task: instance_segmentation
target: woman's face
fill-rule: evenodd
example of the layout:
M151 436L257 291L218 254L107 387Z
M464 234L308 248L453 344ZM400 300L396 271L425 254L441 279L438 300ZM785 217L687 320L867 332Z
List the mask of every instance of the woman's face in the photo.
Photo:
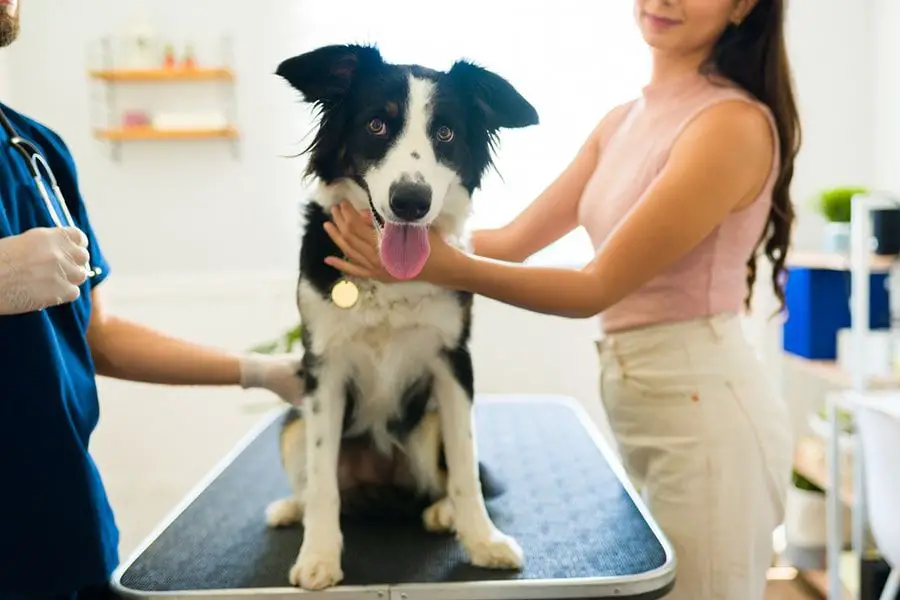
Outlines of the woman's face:
M757 0L634 0L635 18L645 41L651 48L665 52L690 53L710 50L729 24L741 21L753 6Z

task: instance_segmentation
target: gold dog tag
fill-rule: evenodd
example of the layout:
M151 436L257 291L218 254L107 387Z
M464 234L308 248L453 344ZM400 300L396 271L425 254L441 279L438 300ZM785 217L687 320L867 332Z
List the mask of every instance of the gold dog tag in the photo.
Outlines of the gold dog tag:
M331 291L331 297L334 304L340 308L348 309L355 305L359 297L359 292L358 288L355 284L348 280L343 279L335 284Z

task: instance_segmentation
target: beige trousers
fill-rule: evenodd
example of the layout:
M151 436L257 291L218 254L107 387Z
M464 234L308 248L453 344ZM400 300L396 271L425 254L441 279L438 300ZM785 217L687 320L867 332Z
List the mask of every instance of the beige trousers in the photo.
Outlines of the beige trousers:
M606 335L598 344L601 366L601 395L625 468L661 528L674 547L677 564L675 588L667 598L671 600L763 600L767 570L773 557L772 532L781 523L792 458L792 430L787 407L746 338L737 315L720 315L714 317L650 327Z

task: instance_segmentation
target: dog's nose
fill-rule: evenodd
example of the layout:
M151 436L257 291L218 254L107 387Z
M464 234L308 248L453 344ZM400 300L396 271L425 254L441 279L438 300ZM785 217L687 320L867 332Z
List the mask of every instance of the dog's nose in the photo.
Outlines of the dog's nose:
M424 217L430 209L432 192L430 186L416 183L401 183L392 187L390 194L390 207L395 216L401 220L411 222L416 221Z

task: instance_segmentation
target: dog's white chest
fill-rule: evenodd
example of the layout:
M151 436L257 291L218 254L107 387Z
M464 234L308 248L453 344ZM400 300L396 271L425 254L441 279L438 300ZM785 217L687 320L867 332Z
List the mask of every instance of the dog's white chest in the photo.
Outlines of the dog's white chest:
M319 294L305 281L300 284L298 298L304 321L310 328L312 353L324 358L332 368L337 368L357 386L360 398L355 414L353 429L377 432L385 427L388 421L399 415L404 392L419 379L427 374L436 360L441 360L442 350L456 346L465 323L466 312L454 295L429 285L418 283L387 285L365 282L361 283L358 301L351 308L340 308Z

